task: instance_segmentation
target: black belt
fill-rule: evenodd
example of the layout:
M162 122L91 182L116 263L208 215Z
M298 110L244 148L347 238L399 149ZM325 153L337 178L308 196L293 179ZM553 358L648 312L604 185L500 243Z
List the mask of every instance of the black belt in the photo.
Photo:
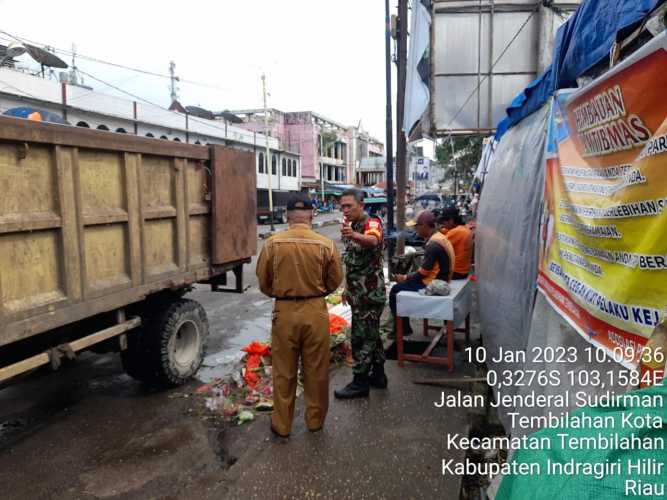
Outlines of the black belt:
M310 296L292 297L275 297L275 300L282 301L289 301L306 300L326 297L328 295L318 295L314 296Z

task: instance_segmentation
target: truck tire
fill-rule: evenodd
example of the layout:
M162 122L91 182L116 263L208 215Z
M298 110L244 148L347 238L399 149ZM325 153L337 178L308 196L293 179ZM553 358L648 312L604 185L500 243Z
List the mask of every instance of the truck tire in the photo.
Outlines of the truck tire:
M147 383L173 387L184 384L193 377L200 367L205 355L205 346L209 328L205 310L199 303L188 299L180 299L157 308L145 319L142 330L128 336L128 348L121 353L124 368L131 377Z

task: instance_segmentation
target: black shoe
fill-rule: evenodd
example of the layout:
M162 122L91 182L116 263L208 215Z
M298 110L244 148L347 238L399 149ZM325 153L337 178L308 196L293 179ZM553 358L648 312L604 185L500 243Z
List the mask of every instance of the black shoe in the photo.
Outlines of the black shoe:
M388 380L385 373L383 364L372 365L370 376L369 374L369 383L370 387L378 389L386 389L388 385Z
M369 379L368 375L354 375L353 381L344 388L339 390L334 390L334 396L339 399L349 399L365 397L369 396Z

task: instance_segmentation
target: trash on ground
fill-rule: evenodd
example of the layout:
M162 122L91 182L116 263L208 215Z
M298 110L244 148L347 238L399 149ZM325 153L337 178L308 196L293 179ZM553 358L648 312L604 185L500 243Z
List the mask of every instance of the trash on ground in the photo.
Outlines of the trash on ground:
M253 412L246 410L242 410L244 411L239 412L237 419L238 420L238 424L241 425L247 422L253 421L254 419L254 413L251 413Z
M273 395L272 364L270 334L270 325L267 324L267 340L263 342L255 340L240 350L241 357L232 354L224 356L224 360L237 359L230 374L202 385L194 391L195 395L203 397L206 409L226 421L235 421L241 424L252 420L255 414L271 414L273 410ZM331 363L337 367L344 363L351 364L350 330L351 318L351 306L342 303L342 289L327 297L330 320L330 337ZM302 371L300 366L298 393L301 389Z

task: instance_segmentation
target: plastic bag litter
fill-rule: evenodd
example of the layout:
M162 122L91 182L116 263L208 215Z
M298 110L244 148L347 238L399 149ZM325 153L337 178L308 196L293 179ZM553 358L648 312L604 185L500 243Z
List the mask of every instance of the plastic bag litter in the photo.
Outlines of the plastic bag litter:
M341 317L336 314L330 313L329 316L329 333L333 335L342 332L346 328L350 326L348 321Z
M430 296L449 296L451 291L449 283L442 280L438 280L436 279L419 292L420 294Z
M226 402L225 397L223 396L213 396L215 397L206 398L205 403L206 406L210 411L215 412L222 410Z
M352 318L352 314L351 307L348 305L343 304L339 304L329 309L329 313L340 317L349 323L351 323Z
M255 407L255 411L262 412L268 412L273 411L274 405L273 406L273 401L269 400L263 400L258 403L257 403Z
M261 366L263 356L267 356L270 351L269 345L257 341L253 341L241 350L248 354L246 364L244 377L247 385L253 390L261 378L255 371Z
M240 412L239 413L237 417L239 425L241 425L247 422L253 421L254 419L254 415L251 411L245 410L244 410Z

